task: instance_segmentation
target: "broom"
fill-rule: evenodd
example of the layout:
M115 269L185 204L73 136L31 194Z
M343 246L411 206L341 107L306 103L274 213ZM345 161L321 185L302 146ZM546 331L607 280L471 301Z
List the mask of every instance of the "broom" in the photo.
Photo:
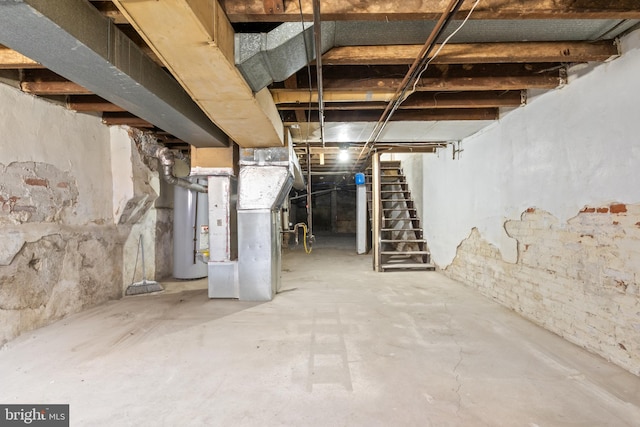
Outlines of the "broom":
M155 281L150 281L146 279L145 261L143 239L142 235L140 235L139 242L139 247L141 252L142 262L142 270L143 280L132 284L126 289L125 296L143 294L162 291L163 287L159 283ZM134 267L134 275L135 273L135 265ZM137 267L137 260L136 265Z

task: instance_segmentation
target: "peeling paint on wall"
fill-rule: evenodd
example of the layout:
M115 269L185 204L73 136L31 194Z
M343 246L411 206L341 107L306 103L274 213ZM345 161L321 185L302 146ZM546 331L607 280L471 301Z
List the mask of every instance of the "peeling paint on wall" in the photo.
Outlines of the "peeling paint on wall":
M50 164L38 162L15 162L6 166L0 163L0 225L7 224L17 224L33 222L65 222L68 216L75 214L74 210L78 196L78 190L74 179L68 172L62 171Z
M153 206L159 191L157 174L145 167L125 129L105 127L98 117L70 112L64 108L22 93L18 90L0 84L0 109L12 112L9 116L0 114L0 244L0 346L24 332L40 327L91 306L122 297L124 288L131 283L131 270L124 281L126 267L135 263L135 248L125 253L126 244L137 240L142 233L150 246L146 255L154 261L156 241L156 220L160 221ZM154 277L159 262L148 262L148 277ZM166 240L167 231L162 221L163 245ZM121 216L113 213L126 206ZM171 216L169 207L162 218Z
M605 206L587 206L576 215L565 222L540 209L530 208L523 212L520 219L505 222L505 230L518 244L518 261L514 264L504 261L497 247L486 241L476 227L459 246L453 263L444 270L445 274L468 285L548 329L577 344L597 353L640 376L640 226L640 204L630 205L615 203Z

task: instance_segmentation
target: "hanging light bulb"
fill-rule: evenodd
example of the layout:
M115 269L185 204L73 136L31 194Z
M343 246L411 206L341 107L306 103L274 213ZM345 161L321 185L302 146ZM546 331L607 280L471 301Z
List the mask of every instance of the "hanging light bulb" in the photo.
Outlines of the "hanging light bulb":
M349 160L349 155L348 146L341 146L339 152L338 156L338 160L342 162L345 162Z

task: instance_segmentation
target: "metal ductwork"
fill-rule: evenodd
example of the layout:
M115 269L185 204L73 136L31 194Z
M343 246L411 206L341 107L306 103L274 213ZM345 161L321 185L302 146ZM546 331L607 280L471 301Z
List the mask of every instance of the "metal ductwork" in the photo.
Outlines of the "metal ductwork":
M282 24L275 29L268 33L241 33L235 34L235 59L236 65L253 91L257 92L273 82L283 81L315 59L313 23L288 22ZM334 46L336 22L322 22L322 54Z
M267 301L272 299L280 286L282 229L280 210L289 193L294 179L290 169L289 149L285 147L264 149L241 149L238 195L238 271L239 292L238 296L240 300Z
M228 146L228 137L201 110L175 80L145 54L107 18L88 2L83 0L0 0L0 43L5 45L38 62L60 75L76 83L158 127L197 147Z

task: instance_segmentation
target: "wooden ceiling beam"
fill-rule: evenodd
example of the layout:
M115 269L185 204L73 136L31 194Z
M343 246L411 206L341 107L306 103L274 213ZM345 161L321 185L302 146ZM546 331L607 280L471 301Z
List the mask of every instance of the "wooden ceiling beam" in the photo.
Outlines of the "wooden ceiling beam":
M458 93L454 92L417 92L411 95L398 107L402 110L409 109L427 109L468 108L515 107L522 105L522 92L518 90L505 91L467 92ZM384 102L363 102L359 103L349 102L327 102L324 107L326 111L339 110L353 110L357 109L368 110L384 110L388 104ZM280 111L302 111L310 109L308 103L283 103L277 105ZM318 103L311 103L311 110L318 110Z
M186 91L214 123L241 147L259 147L282 146L284 139L282 123L268 91L264 90L254 94L236 67L234 60L234 32L217 0L183 0L161 1L113 0L115 4L158 56ZM260 0L260 7L264 14L264 2Z
M126 110L96 95L72 95L68 97L67 108L73 110L81 112L122 112Z
M585 0L581 1L569 0L532 0L528 1L514 0L482 0L472 15L473 19L640 19L640 9L636 0ZM447 4L447 0L416 0L412 1L398 0L323 0L321 17L322 21L354 20L435 20L440 17ZM301 12L297 0L283 0L283 10L271 13L265 9L265 0L220 0L230 22L287 22L300 21L302 12L303 19L311 21L313 13L312 0L300 0L302 7ZM473 3L470 1L463 4L455 18L460 19L467 15Z
M105 112L102 117L102 122L107 125L127 125L132 127L141 128L154 128L154 125L140 118L129 113L111 112Z
M424 91L430 92L437 91L477 91L498 90L551 89L559 87L563 82L562 77L547 75L530 75L532 76L502 77L475 77L440 79L434 78L421 80L421 84L416 87L417 92ZM393 97L397 85L387 84L383 85L381 89L360 87L353 81L348 89L324 89L323 94L324 102L388 102ZM310 93L308 89L270 89L276 104L287 103L295 103L304 104L310 102L318 103L317 93Z
M65 80L55 81L38 81L24 80L20 82L20 87L23 92L41 96L60 95L77 95L92 94L92 92L85 88L73 82Z
M496 120L498 117L498 108L478 108L476 109L453 109L431 110L397 110L391 117L391 121L432 121L455 120ZM381 115L379 111L365 110L352 110L348 111L325 111L325 122L373 122L378 121ZM318 122L317 112L310 117L312 122ZM292 124L285 122L285 125Z
M44 68L41 64L25 56L14 50L0 44L0 69L40 69Z
M550 80L555 83L551 87L558 86L561 75L564 76L566 70L563 64L546 63L468 64L439 64L430 66L422 75L420 80L416 86L419 91L432 85L434 90L465 90L466 86L470 86L468 90L496 90L521 89L529 87L538 87L539 84L548 85ZM325 90L365 90L374 92L387 90L391 88L395 90L402 83L402 79L406 72L406 66L400 65L369 66L365 65L355 66L329 66L323 67L323 85ZM298 88L308 92L308 80L304 71L299 71L297 75L298 81ZM503 82L520 81L524 84L516 88L511 85L507 87L499 83ZM496 87L487 86L484 82L495 83ZM312 76L313 91L315 91L315 76Z
M90 0L93 5L105 16L109 18L116 24L120 25L124 24L128 24L128 21L122 12L116 7L112 1L100 1Z
M480 43L446 44L431 64L469 64L492 63L526 63L559 62L570 63L596 61L604 61L619 55L618 46L610 40L599 42L529 42L507 43ZM322 56L323 65L389 65L412 64L420 52L422 45L389 45L387 46L350 46L336 47L330 50ZM437 52L440 45L436 45L432 52Z

